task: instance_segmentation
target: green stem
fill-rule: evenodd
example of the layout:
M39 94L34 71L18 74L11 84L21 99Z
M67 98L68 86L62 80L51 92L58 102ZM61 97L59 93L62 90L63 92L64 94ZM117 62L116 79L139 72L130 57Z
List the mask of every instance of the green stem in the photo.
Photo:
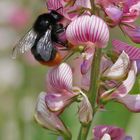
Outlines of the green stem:
M79 133L78 140L86 140L88 133L86 132L88 132L91 125L91 124L90 122L87 126L81 125L80 132Z
M100 72L100 64L102 52L102 49L100 48L96 48L95 50L94 57L92 62L91 75L90 87L88 95L88 98L92 106L93 110L93 118L96 112L96 101L98 93L99 86ZM89 130L92 122L91 122L86 126L81 125L80 131L79 133L78 140L86 140L88 135Z
M100 75L100 64L102 53L102 49L100 48L96 48L93 61L92 62L91 76L90 87L88 97L93 109L95 108L95 105L98 92L99 85Z
M94 0L90 0L91 6L92 11L91 9L92 12L90 13L95 14L96 10L95 1Z
M63 136L64 140L71 140L73 138L71 137L64 136L64 138Z
M72 138L71 132L68 130L67 133L62 135L64 139L65 140L71 140Z

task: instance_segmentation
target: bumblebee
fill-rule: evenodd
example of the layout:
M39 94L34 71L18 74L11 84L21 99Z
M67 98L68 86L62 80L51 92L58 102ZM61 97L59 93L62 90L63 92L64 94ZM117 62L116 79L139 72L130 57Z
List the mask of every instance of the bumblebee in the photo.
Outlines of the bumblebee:
M13 58L15 58L17 54L25 53L26 52L30 50L31 50L32 53L35 59L44 65L53 66L59 64L62 60L62 58L60 54L55 46L57 44L58 44L64 47L67 47L67 41L62 41L59 36L61 33L65 32L65 28L60 22L63 18L63 16L56 11L53 10L49 13L45 13L40 15L36 20L33 26L28 32L19 42L13 49L13 53L12 54Z

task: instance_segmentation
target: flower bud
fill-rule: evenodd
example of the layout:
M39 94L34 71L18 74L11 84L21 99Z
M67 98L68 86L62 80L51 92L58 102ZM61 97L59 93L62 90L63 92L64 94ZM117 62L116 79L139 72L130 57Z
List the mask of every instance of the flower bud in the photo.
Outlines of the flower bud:
M83 94L83 99L80 104L78 113L80 122L84 125L86 125L92 120L92 116L93 112L92 107L86 95L83 93L82 96Z

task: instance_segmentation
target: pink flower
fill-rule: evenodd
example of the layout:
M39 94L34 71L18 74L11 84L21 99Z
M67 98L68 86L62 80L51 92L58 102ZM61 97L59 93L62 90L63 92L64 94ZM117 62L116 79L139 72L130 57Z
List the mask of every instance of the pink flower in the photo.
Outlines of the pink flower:
M80 104L78 113L79 115L80 122L86 124L90 121L92 120L92 108L86 96L80 89L81 88L75 87L73 85L73 74L71 69L69 65L65 63L63 63L57 67L54 68L48 73L47 84L48 87L46 97L45 95L45 100L46 104L50 110L56 113L56 114L60 114L64 109L64 108L74 101L76 101L79 94L81 94L83 98Z
M63 129L63 131L67 132L65 128L60 120L58 116L59 116L67 106L78 99L77 97L81 94L83 96L80 96L81 100L78 113L80 122L85 124L89 123L92 119L92 108L88 99L84 93L77 87L74 87L73 84L73 78L72 71L69 65L65 63L63 63L58 66L51 69L48 74L47 77L47 92L44 92L39 95L38 103L37 104L36 113L35 117L40 124L49 129L55 132L58 131L60 130L58 129ZM57 125L58 123L58 127Z
M74 92L74 90L72 84L72 72L70 67L66 63L62 63L62 64L56 67L52 68L49 72L47 79L47 88L48 86L47 92L43 92L39 95L36 107L35 118L38 123L44 127L50 130L59 135L63 135L62 134L69 136L70 135L69 132L59 117L60 113L64 110L65 107L73 101L74 101L74 97L78 95L78 93Z
M80 13L77 13L79 12L78 11L76 10L80 10L79 11L80 12L81 8L88 8L90 9L91 7L90 0L75 0L77 1L73 0L72 1L66 0L56 0L58 1L52 0L48 0L47 2L47 6L49 10L57 10L57 13L58 12L63 15L66 19L71 20L73 20L78 17ZM77 11L74 14L73 11ZM60 9L58 10L56 9Z
M67 38L70 43L74 45L82 45L93 46L102 47L106 47L107 44L109 39L109 31L107 26L104 21L100 18L96 16L92 15L93 16L86 15L85 15L78 17L78 18L71 22L67 28L66 33Z
M124 130L121 128L114 126L100 125L101 126L96 126L93 130L94 140L132 140L132 137L128 136L126 136Z
M74 91L73 82L73 78L72 71L69 65L65 63L63 63L58 66L51 69L47 75L47 93L45 99L45 101L48 107L51 111L55 111L55 112L59 111L63 111L64 108L73 101L74 101L74 97L75 97L79 94L75 92Z
M46 105L45 100L46 93L45 92L41 92L39 95L37 102L35 113L34 118L35 116L36 121L42 126L49 130L53 131L55 134L62 135L62 133L65 135L69 135L69 132L63 123L58 116L54 113L50 111Z
M108 101L113 99L113 100L118 102L122 104L127 107L130 111L135 112L139 112L140 110L140 106L139 104L140 100L139 95L129 95L129 93L132 89L134 85L136 78L137 70L136 61L129 62L129 58L127 61L126 57L129 57L123 52L120 56L123 54L122 60L122 64L124 65L117 66L116 63L104 72L103 75L110 79L111 80L105 80L105 85L108 90L102 91L102 93L100 93L100 99L104 101ZM125 79L120 81L120 82L115 80L117 75L117 78L119 75L125 77L123 76L127 77ZM118 61L119 63L119 60L115 61L117 62ZM116 68L114 67L116 64ZM120 60L120 57L119 58Z
M124 0L126 1L122 0L121 1L119 0L97 0L97 4L99 4L103 9L107 15L112 21L112 26L114 23L114 25L122 23L134 22L140 15L140 9L138 8L139 6L139 1L137 0Z
M113 100L122 104L130 110L130 111L135 112L140 112L140 99L139 94L135 95L133 95L129 94L133 87L136 79L137 70L136 61L132 61L134 62L129 66L131 66L129 71L128 71L126 79L120 82L122 83L119 84L112 81L109 82L111 83L106 83L108 86L108 92L105 92L101 94L101 98L106 100L106 99L108 100L113 99ZM112 90L111 92L111 88L112 86ZM110 88L110 93L109 91Z
M118 0L97 0L97 4L99 4L103 9L105 13L108 17L107 16L106 20L108 24L108 25L112 26L121 25L121 29L129 36L132 41L136 43L140 43L140 31L139 26L133 25L133 21L134 23L140 16L140 1L138 0L120 0L122 1Z
M108 98L116 99L119 98L126 96L131 90L134 85L136 78L137 70L136 63L134 62L130 65L131 66L129 71L128 69L128 73L126 72L124 73L128 75L127 76L125 80L121 81L121 83L119 84L114 82L114 83L113 87L112 87L111 82L109 83L108 84L109 87L112 88L110 87L114 88L115 88L113 92L109 94L108 93ZM102 92L101 98L105 98L102 96L105 96L104 92L103 94ZM113 72L112 75L112 76L114 80ZM114 74L115 76L117 75L115 74ZM122 65L121 67L123 67ZM111 70L110 72L112 72Z
M140 102L139 97L139 96L132 95L133 98L129 98L130 97L129 93L133 87L136 79L137 72L137 68L136 61L132 60L133 61L130 61L129 56L123 51L118 58L114 64L113 63L108 57L103 56L101 60L101 65L100 69L101 75L101 81L102 85L100 86L100 90L99 95L97 100L97 104L107 103L108 101L113 100L123 104L130 110L134 112L138 112L140 111L140 107L138 102ZM84 67L84 73L77 73L77 75L80 75L79 78L81 82L82 83L79 83L80 88L84 89L84 90L88 91L90 86L90 71L91 67L88 66L92 64L91 63L90 59L88 60L87 61L88 65L82 62L82 60L81 59L78 63L83 67L79 67L78 64L74 71L75 74L77 70ZM126 97L126 99L128 98L130 100L125 100ZM129 101L132 102L132 104L129 103Z

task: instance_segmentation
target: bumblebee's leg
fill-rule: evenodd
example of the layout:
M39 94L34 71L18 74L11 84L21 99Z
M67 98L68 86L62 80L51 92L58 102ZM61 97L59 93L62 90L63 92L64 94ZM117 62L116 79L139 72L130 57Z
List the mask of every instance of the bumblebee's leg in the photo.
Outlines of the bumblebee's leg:
M52 33L51 37L52 35L52 40L56 43L61 45L65 47L66 48L68 48L68 44L67 41L63 41L61 40L59 35L65 31L65 26L64 28L62 24L56 24L52 29Z
M65 31L67 27L65 27L61 24L56 24L53 29L52 29L54 33L58 34L64 32Z
M63 42L63 41L58 40L54 42L65 47L66 48L68 48L68 43L67 42Z
M63 26L63 28L56 30L57 35L58 34L64 32L66 30Z

